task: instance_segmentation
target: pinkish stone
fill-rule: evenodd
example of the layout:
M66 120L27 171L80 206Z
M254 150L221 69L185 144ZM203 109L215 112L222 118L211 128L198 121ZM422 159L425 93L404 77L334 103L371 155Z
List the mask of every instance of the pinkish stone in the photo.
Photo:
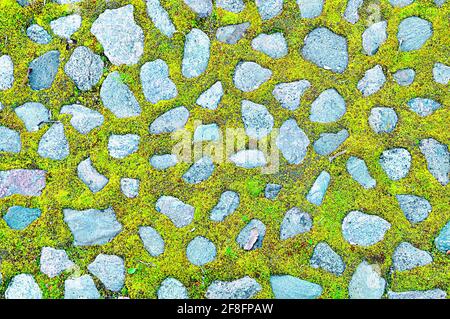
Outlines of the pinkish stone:
M27 196L39 196L46 185L46 171L41 170L15 169L14 170L0 171L0 198L2 198L17 194Z

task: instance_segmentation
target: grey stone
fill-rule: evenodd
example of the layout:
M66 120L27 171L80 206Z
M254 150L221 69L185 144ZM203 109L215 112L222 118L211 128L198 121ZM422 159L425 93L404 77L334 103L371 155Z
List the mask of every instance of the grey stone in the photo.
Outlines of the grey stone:
M150 62L145 63L141 68L140 77L142 85L143 92L147 101L154 104L162 100L169 100L175 98L178 94L176 86L173 82L169 77L169 69L165 61L158 59L157 60Z
M450 66L446 65L442 63L435 63L432 71L435 82L445 85L449 84L450 78Z
M345 114L346 110L346 103L343 97L339 93L338 91L333 88L324 91L315 99L311 105L310 115L309 117L310 121L314 122L323 123L327 123L334 122L338 120Z
M12 229L17 230L22 230L24 229L36 220L41 216L41 210L36 208L28 208L20 206L13 206L8 209L7 213L3 217L3 218L8 226Z
M331 178L330 174L326 171L322 171L317 178L310 189L306 197L307 200L311 203L315 205L320 206L322 203L324 197L329 185Z
M64 68L65 72L75 83L78 89L82 91L87 91L89 90L98 83L103 73L104 63L99 55L94 54L88 47L80 46L75 49L69 59Z
M328 272L338 276L342 275L345 270L345 264L340 256L325 242L319 242L314 249L313 254L310 260L310 265L314 268L321 268Z
M391 224L382 218L375 215L366 214L359 211L352 211L342 220L342 232L344 239L353 245L366 247L371 246L383 240L385 233L391 228Z
M46 53L32 61L29 66L29 73L28 78L29 84L32 90L40 90L47 89L51 87L56 76L60 62L60 55L59 51L54 50Z
M65 250L61 250L50 247L43 247L41 251L40 262L40 271L45 274L50 278L53 278L59 275L64 271L69 269L75 266L75 265L69 258Z
M310 32L305 39L305 43L302 49L302 53L305 59L324 69L330 70L335 73L342 73L346 70L348 63L348 56L347 39L344 37L339 35L324 27L319 27Z
M73 245L78 246L85 246L102 245L108 243L122 231L122 225L117 221L115 212L112 207L111 207L104 210L90 209L79 211L71 209L63 209L64 219L73 235L74 239Z
M104 116L100 113L96 111L90 109L82 105L76 104L66 105L62 107L60 113L63 114L68 114L72 116L70 122L73 127L80 133L86 135L94 129L101 126L104 121Z
M276 32L278 33L268 34L262 33L260 34L252 40L251 45L254 50L259 51L265 54L274 59L278 59L286 56L288 52L288 48L287 43L282 32Z
M120 291L123 288L125 280L125 267L123 259L115 255L111 255L99 254L92 263L87 266L88 270L102 282L106 289L116 292Z
M242 119L244 124L245 130L248 136L255 139L260 139L268 135L272 131L274 123L274 119L272 115L268 112L267 108L263 105L257 104L247 100L243 100L241 106Z
M219 8L221 8L230 12L236 13L240 13L245 7L243 0L216 0L216 6Z
M266 198L271 200L275 200L282 188L282 185L270 183L266 185L264 193Z
M250 22L243 22L245 23L229 25L221 27L218 28L216 32L216 39L221 42L223 43L230 44L236 44L239 40L243 38L247 30L250 26Z
M270 79L272 75L272 71L266 68L261 67L260 65L254 62L239 62L236 67L233 77L233 82L236 88L244 92L250 92L255 90Z
M248 276L247 276L231 281L213 281L207 290L206 295L206 299L249 299L253 297L262 290L261 285L254 279Z
M293 207L287 211L285 215L281 224L280 231L280 239L284 240L295 237L296 235L305 233L310 231L312 227L312 219L310 215L296 207Z
M289 275L274 275L270 277L270 282L273 293L276 299L317 299L321 295L323 290L321 286L317 284Z
M413 83L413 82L415 78L415 72L413 69L407 68L405 69L403 69L399 70L393 74L394 79L399 85L403 86L407 86Z
M296 81L287 83L282 83L276 84L274 89L272 93L275 98L281 105L284 108L292 111L297 109L300 105L300 100L302 96L307 89L311 87L310 81L305 80Z
M100 96L103 103L105 107L111 111L116 117L121 118L125 118L137 116L141 114L141 109L138 102L135 97L133 93L129 88L122 80L119 72L116 71L109 74L104 81L101 87L100 92Z
M204 108L212 110L218 109L217 108L222 98L224 93L222 85L223 84L219 81L215 82L210 88L203 92L196 101L196 105L197 104Z
M122 178L120 181L120 187L122 192L126 197L131 198L136 198L139 194L140 182L138 179L128 178Z
M114 158L118 159L122 159L134 153L138 150L140 141L140 136L135 134L116 135L114 134L109 137L108 146L109 155Z
M21 152L21 144L22 146L21 140L20 133L16 131L3 126L0 126L0 152L17 153Z
M387 21L381 21L375 23L371 25L363 32L362 37L362 44L364 52L369 56L373 55L377 53L380 46L386 41L387 37Z
M440 231L439 235L435 238L435 245L438 250L444 253L448 253L449 250L450 252L450 220Z
M164 279L161 283L160 287L158 288L157 295L158 299L187 299L189 298L188 293L186 288L181 282L174 278L169 277L169 278Z
M262 20L268 20L273 18L277 16L282 12L283 6L283 0L255 0L256 5L258 10L258 12Z
M396 181L406 177L409 172L411 164L412 159L410 153L406 149L402 148L394 148L383 151L380 157L379 162L381 166L387 175L391 180Z
M75 278L70 278L65 281L65 286L64 299L99 299L100 295L91 276L89 275L85 275Z
M276 139L276 144L289 164L300 164L304 159L306 155L308 147L310 143L309 139L302 129L298 125L294 118L290 118L283 123L280 128L279 133Z
M29 274L20 274L13 277L7 288L5 292L5 299L42 299L42 292L39 286L36 282L33 276Z
M150 159L150 163L152 167L158 170L164 170L171 167L176 165L178 162L177 156L173 154L165 154L161 155L153 155Z
M41 26L37 24L32 24L34 25L29 26L26 31L27 36L34 42L38 44L43 44L41 45L47 44L51 42L52 38L48 32Z
M240 199L239 194L233 191L226 191L222 193L218 202L211 211L210 216L211 220L218 222L222 221L228 216L234 212L238 207L240 203Z
M420 116L423 117L433 114L437 109L441 108L442 105L434 100L427 98L422 98L418 97L420 98L414 98L408 101L407 104L410 110L411 110Z
M82 181L92 191L90 192L96 193L100 191L107 185L109 181L107 177L99 173L93 165L91 159L87 158L88 159L81 161L77 167L77 175Z
M445 0L434 0L434 3L439 7L440 7L447 1Z
M170 38L171 38L176 31L176 29L168 13L162 5L161 6L160 0L146 0L147 8L147 13L150 18L155 26L161 33Z
M346 8L344 14L344 19L349 22L353 24L354 24L359 20L359 16L358 11L361 7L363 4L363 0L348 0Z
M399 271L405 271L413 269L417 267L424 266L429 264L433 262L431 254L423 250L417 248L407 242L401 242L394 251L392 258L394 270Z
M418 223L426 219L431 211L432 211L432 207L428 200L425 199L425 198L414 195L400 194L402 195L396 195L396 198L402 211L409 222L414 223Z
M361 159L357 157L351 156L346 163L346 167L348 172L354 180L358 182L363 188L368 189L374 188L376 185L376 180L372 178L368 170L366 163Z
M298 4L300 10L300 14L302 18L311 18L309 19L315 18L321 15L323 9L324 1L325 0L297 0L297 6Z
M183 128L188 120L190 114L186 107L183 106L179 106L168 111L164 113L154 120L150 125L149 130L151 134L155 134L170 133L182 128Z
M0 101L0 111L2 111L5 107Z
M0 198L4 198L12 195L35 196L40 196L42 192L46 185L46 177L47 171L42 170L15 169L11 170L0 171Z
M400 22L398 29L397 38L399 43L400 51L411 51L420 49L425 43L432 35L433 31L431 22L421 18L413 16L406 18Z
M368 121L370 126L374 132L378 134L383 133L391 133L395 128L398 121L398 116L393 108L385 107L376 107L371 110Z
M340 147L341 144L349 137L349 133L346 129L342 129L342 130L336 133L322 133L317 141L314 142L313 147L315 152L320 155L325 156L330 154Z
M262 247L263 242L266 231L266 227L263 222L257 219L252 219L241 231L236 238L236 241L241 248L245 250L253 250Z
M14 110L16 114L23 122L27 131L32 132L38 131L41 124L45 123L50 121L51 115L50 111L46 108L43 104L34 102L29 102L18 107Z
M363 78L358 82L357 87L358 89L363 95L365 97L369 96L379 91L383 86L386 81L386 78L380 65L376 65L376 66L366 71Z
M199 29L194 28L186 35L185 40L184 53L182 63L182 73L184 77L189 78L194 78L199 76L204 73L207 68L209 62L210 54L210 41L208 37L204 32Z
M385 279L381 277L380 270L378 265L371 265L364 261L359 264L354 273L350 281L348 289L350 299L381 299L382 295L384 294L386 283Z
M63 160L70 155L70 151L69 146L64 130L64 125L59 122L52 125L42 137L39 142L38 149L38 153L41 157L46 158L53 160Z
M2 55L1 57L0 55L0 91L8 90L8 89L12 88L14 80L14 65L12 60L10 56L6 55Z
M16 0L16 1L20 6L24 7L29 5L30 3L30 1L28 0Z
M416 0L389 0L390 4L395 7L399 7L401 8L409 5L413 3Z
M209 156L205 156L193 163L189 169L183 174L182 179L186 182L190 184L197 184L202 182L208 179L213 173L215 168L214 164L212 160Z
M229 160L235 164L236 166L244 168L249 169L266 166L267 161L263 152L259 150L251 149L246 150L241 150L230 156Z
M211 15L213 9L213 5L211 0L183 0L186 5L201 18L203 18L207 17Z
M202 125L200 125L195 129L194 134L194 142L212 141L214 142L219 141L220 137L220 130L217 124L213 123L212 124Z
M420 141L419 147L421 152L425 158L427 163L427 167L429 171L437 180L440 184L444 186L449 183L450 161L450 154L447 145L440 142L432 138L428 138Z
M59 4L73 4L83 1L81 0L52 0L55 2Z
M161 213L167 216L174 224L177 228L181 228L186 226L190 224L193 220L194 216L194 207L190 205L186 204L177 198L172 196L161 196L157 201L155 205L156 210Z
M82 20L81 16L77 14L71 14L73 15L64 16L50 22L50 26L54 34L62 38L69 40L74 33L78 31L81 26Z
M139 235L147 252L153 257L156 257L164 253L165 248L165 244L163 239L156 229L149 226L139 227Z
M208 239L202 236L198 236L188 243L186 251L186 255L189 261L193 264L197 266L202 266L208 263L213 261L216 257L216 248L214 244Z
M388 299L446 299L447 295L448 294L444 291L440 289L431 289L433 290L416 291L412 291L398 292L388 291Z

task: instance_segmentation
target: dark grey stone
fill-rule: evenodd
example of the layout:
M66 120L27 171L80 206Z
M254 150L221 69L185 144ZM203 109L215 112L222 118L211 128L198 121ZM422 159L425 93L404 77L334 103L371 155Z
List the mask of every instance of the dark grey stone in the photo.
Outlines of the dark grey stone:
M353 245L366 247L371 246L383 240L385 233L391 228L391 224L382 218L375 215L366 214L359 211L352 211L342 220L342 232L344 239Z
M294 207L287 211L281 224L280 231L280 239L285 240L310 231L312 227L312 219L310 215L296 207Z
M3 218L8 226L12 229L17 230L22 230L24 229L36 220L41 216L41 210L37 208L28 208L20 206L13 206L8 209L7 213L3 217Z
M396 198L402 211L407 219L412 223L418 223L426 219L431 211L432 211L432 207L428 200L425 199L425 198L414 195L401 194L403 195L396 195Z
M276 144L289 164L300 164L304 159L306 155L308 147L310 143L309 139L305 133L298 125L295 119L292 118L285 121L281 126L276 140Z
M32 61L29 66L29 73L28 78L29 84L32 90L40 90L47 89L51 87L56 76L60 62L60 55L59 51L50 51Z
M412 158L410 154L406 149L402 148L394 148L383 151L380 157L379 162L382 168L391 180L396 181L406 177L409 172L411 166L411 162Z
M42 137L39 142L38 149L38 153L41 157L46 158L53 160L63 160L70 155L70 150L69 146L64 130L64 125L59 122L52 125Z
M425 158L427 163L427 167L429 171L437 180L440 184L444 186L449 183L450 161L450 154L447 145L440 142L432 138L428 138L420 141L419 147L421 152Z
M328 272L338 276L342 275L345 270L345 264L340 256L325 242L319 242L314 249L313 254L310 260L310 265L314 268L321 268Z
M206 295L206 299L249 299L253 297L262 290L261 285L254 279L248 276L231 281L213 281L207 290Z
M228 216L234 212L239 206L240 200L239 194L233 191L226 191L222 193L218 202L211 211L210 216L211 220L218 222L222 221Z
M289 275L274 275L270 277L270 282L273 293L276 299L317 299L321 295L323 290L321 286L317 284Z
M197 266L202 266L208 263L213 261L216 257L216 248L214 244L208 239L202 236L197 236L187 245L186 254L188 260L193 264Z
M190 224L193 220L194 216L194 207L190 205L186 204L177 198L172 196L161 196L157 201L155 205L156 210L161 213L167 216L174 224L177 228L181 228L186 226Z

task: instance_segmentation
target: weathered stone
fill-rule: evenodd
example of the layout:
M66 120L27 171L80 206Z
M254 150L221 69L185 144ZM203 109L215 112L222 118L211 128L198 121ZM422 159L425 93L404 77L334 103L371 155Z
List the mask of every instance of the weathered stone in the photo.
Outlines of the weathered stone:
M376 187L376 180L372 178L368 170L366 163L361 159L357 157L351 156L348 160L346 166L347 170L353 179L366 189L370 189Z
M239 62L236 67L233 77L233 81L236 88L244 92L250 92L255 90L259 88L263 84L270 79L272 75L272 71L268 69L262 67L258 64L254 62Z
M356 269L352 277L348 287L350 299L381 299L385 289L386 283L385 279L381 277L380 270L378 265L370 265L364 260Z
M445 0L434 0L434 3L439 7L440 7L447 1Z
M43 247L41 251L40 262L40 271L45 274L50 278L53 278L59 275L64 271L69 269L75 266L75 265L69 258L65 250L61 250L50 247Z
M376 66L366 71L363 78L358 82L357 87L358 89L363 95L365 97L369 96L379 91L383 86L386 81L386 78L380 65L376 65Z
M159 288L158 287L157 295L158 299L187 299L189 298L188 293L186 288L181 282L174 278L169 277L163 280Z
M36 220L41 216L41 210L36 208L33 209L20 206L13 206L8 209L7 213L3 217L3 218L8 226L12 229L17 230L22 230L24 229Z
M322 293L323 288L319 285L293 276L287 275L274 275L270 277L270 282L272 289L274 295L276 299L317 299Z
M182 63L182 73L184 77L189 78L194 78L199 76L204 73L207 68L209 62L210 54L210 41L208 37L204 32L199 29L194 28L187 34L185 40L184 53Z
M338 120L345 114L346 110L346 103L342 96L340 95L338 91L333 88L324 91L315 99L311 105L310 115L309 117L310 121L314 122L323 123L327 123L334 122Z
M73 127L80 133L86 135L94 129L101 126L104 122L104 118L102 114L96 111L90 109L82 105L76 104L66 105L62 107L60 113L63 114L68 114L72 116L70 122Z
M88 159L81 161L77 167L77 175L82 181L92 191L90 192L96 193L100 191L107 185L109 181L107 177L99 173L93 165L91 159L87 158Z
M65 72L75 83L78 89L82 91L87 91L89 90L98 83L103 73L104 63L99 55L94 54L88 47L80 46L75 49L69 59L64 68Z
M29 73L28 78L29 84L32 90L40 90L47 89L51 87L58 71L58 68L60 63L59 59L60 55L59 51L50 51L32 61L29 66Z
M211 176L214 171L215 167L212 159L208 156L204 156L193 164L183 175L182 177L184 181L190 184L197 184L206 180Z
M381 166L387 175L391 180L396 181L406 177L409 172L411 164L412 159L410 153L406 149L402 148L394 148L383 151L380 157L379 162Z
M138 179L128 178L122 178L120 181L120 187L122 192L126 197L131 198L136 198L139 194L140 182Z
M46 185L46 176L47 172L43 170L14 169L12 170L0 171L0 198L4 198L12 195L35 196L40 196L42 191Z
M444 253L448 253L449 250L450 252L450 220L440 231L438 236L435 239L435 245L438 250Z
M17 153L21 152L21 144L22 146L21 140L20 133L16 131L3 126L0 126L0 152Z
M444 291L440 289L431 289L433 290L416 291L412 291L398 292L388 291L388 299L446 299L447 295L448 294Z
M394 252L392 257L394 270L399 271L405 271L413 269L417 267L424 266L433 262L433 259L430 253L419 249L407 242L401 242L397 247Z
M186 254L188 260L193 264L197 266L202 266L208 263L213 261L216 257L216 248L214 244L208 239L202 236L197 236L187 245Z
M135 134L116 135L114 134L109 137L108 146L109 155L114 158L118 159L122 159L136 152L138 149L140 141L140 136Z
M229 25L221 27L218 28L216 32L216 39L221 42L223 43L230 44L236 44L239 40L243 38L247 30L250 26L250 22L243 22L245 23Z
M18 107L14 110L16 114L23 122L27 131L32 132L38 131L41 125L45 123L50 121L51 115L50 111L46 108L43 104L34 102L28 102Z
M371 246L379 242L383 239L386 232L391 228L391 224L382 218L375 215L366 214L359 211L352 211L343 219L342 226L342 230L343 238L351 244L366 247Z
M155 209L159 212L167 216L174 224L177 228L181 228L186 226L190 224L193 220L194 216L194 207L190 205L186 204L177 198L170 196L161 196L157 201L155 205Z
M261 285L254 279L248 276L231 281L213 281L207 290L206 295L206 299L249 299L253 297L262 290Z
M300 105L300 100L305 91L311 86L310 82L306 80L300 80L296 81L287 83L282 83L276 84L274 89L272 93L275 98L281 105L284 108L292 111L297 109Z
M412 223L418 223L426 219L431 211L432 211L432 207L428 200L425 199L425 198L414 195L409 195L404 194L400 195L396 195L396 198L402 211L407 219Z
M317 141L314 142L313 147L315 152L320 155L325 156L330 154L340 147L341 144L345 142L345 140L349 137L349 133L346 129L342 129L342 130L336 133L322 133Z
M216 0L216 6L219 8L221 8L230 12L236 13L240 13L245 7L243 0Z
M139 235L147 252L153 257L156 257L164 253L165 248L165 244L163 239L156 229L149 226L139 227Z
M8 90L8 89L12 88L14 81L14 65L12 60L10 56L6 55L2 55L1 57L0 55L0 91Z
M393 74L394 79L399 85L403 86L407 86L413 83L413 82L415 78L415 72L413 69L407 68L405 69L403 69L399 70Z
M280 231L280 239L285 240L296 236L296 235L305 233L310 231L312 227L312 220L310 215L296 207L294 207L287 211L281 224Z
M261 150L249 149L247 150L241 150L230 156L229 160L235 164L236 166L244 168L249 169L266 166L267 162L264 154Z
M189 117L189 112L185 106L179 106L168 111L164 113L154 120L150 125L149 130L151 134L155 134L170 133L184 127Z
M430 172L437 180L440 184L444 186L449 183L450 161L450 154L448 148L448 146L432 138L428 138L420 141L419 147L421 152L424 156L427 163L427 167Z
M194 134L194 140L193 138L194 143L196 142L211 141L215 142L219 141L220 137L220 130L217 124L213 123L212 124L202 125L200 125L195 129Z
M363 0L348 0L346 8L344 14L344 19L349 22L353 24L354 24L359 20L359 16L358 11L361 7L363 4Z
M378 134L383 133L391 133L395 128L398 120L398 116L393 108L383 107L376 107L371 110L369 117L369 124L373 131Z
M74 33L81 27L82 19L80 15L76 14L65 16L57 19L50 22L50 26L54 34L62 38L69 40Z
M288 52L288 48L286 40L281 32L276 32L278 33L268 34L262 33L260 34L252 40L251 45L254 50L259 51L265 54L274 59L278 59L286 56Z
M213 9L213 5L211 0L183 0L185 4L201 18L203 18L207 17L211 15Z
M47 44L51 42L52 38L48 32L41 26L37 24L33 24L27 28L26 34L32 41L38 44L43 44L41 45Z
M273 18L277 16L282 12L283 6L283 0L255 0L256 5L258 10L258 12L262 20L268 20Z
M169 77L169 69L165 61L158 59L157 60L150 62L145 63L141 68L140 77L142 85L143 92L147 101L154 104L162 100L169 100L175 98L178 94L176 86L173 82Z
M433 78L436 82L441 84L446 85L449 83L450 79L450 66L446 65L442 63L435 63L433 69L432 74L433 72Z
M247 100L243 100L241 106L242 119L244 124L245 130L248 136L255 139L260 139L268 135L272 131L274 123L273 117L264 105L257 104Z
M300 14L302 18L308 18L310 19L315 18L321 15L323 9L324 1L325 0L297 0L297 6L298 4L300 10Z
M437 109L441 108L442 105L434 100L427 98L413 98L407 102L407 106L410 107L408 108L420 116L423 117L433 114Z
M59 4L73 4L83 1L81 0L52 0L55 2Z
M433 34L432 26L431 22L421 18L414 16L406 18L400 22L398 29L397 38L399 43L400 51L411 51L420 49L425 43Z
M146 0L147 8L147 13L150 18L157 29L162 33L171 39L176 30L176 29L168 13L162 5L161 6L160 0Z
M311 203L315 205L320 206L321 205L331 179L331 177L329 173L325 171L322 171L317 178L313 184L306 197L307 200Z
M377 53L380 46L386 41L387 37L387 21L381 21L375 23L370 26L363 32L362 37L362 44L364 52L369 56L373 55Z
M211 220L218 222L222 221L228 216L234 212L239 206L240 200L239 194L233 191L226 191L222 193L218 202L211 211L210 216Z
M153 155L150 159L150 163L152 167L158 170L164 170L171 167L176 165L178 162L177 156L173 154L165 154L161 155Z
M111 255L99 254L92 263L87 266L88 270L102 282L106 289L116 292L120 291L124 285L125 277L125 267L123 259L115 255Z
M399 7L401 8L409 5L413 3L416 0L389 0L390 4L395 7Z
M340 256L325 242L319 242L314 249L313 254L310 260L310 265L314 268L321 268L328 272L329 272L338 276L342 275L345 269L345 264Z
M65 288L64 299L99 299L100 295L97 289L93 280L90 275L85 275L75 278L70 278L65 281Z
M241 248L245 250L253 250L262 247L263 241L266 231L266 226L260 220L256 219L252 219L241 231L237 237L236 241Z
M63 160L70 155L70 151L69 146L64 130L64 125L59 122L52 125L42 137L39 143L38 148L38 153L41 157L46 158L53 160Z
M196 101L196 104L200 105L201 107L213 110L217 109L218 106L222 98L224 93L222 85L223 84L219 81L215 82L210 88L203 92Z
M275 200L282 188L282 186L278 184L274 184L270 183L266 185L264 192L266 198L271 200Z
M276 140L276 144L289 164L300 164L304 159L306 155L308 146L310 143L309 139L302 129L298 125L294 118L292 118L285 121L280 128L278 136Z
M20 274L13 277L7 288L5 292L5 299L42 299L42 292L39 286L36 282L33 276L29 274Z

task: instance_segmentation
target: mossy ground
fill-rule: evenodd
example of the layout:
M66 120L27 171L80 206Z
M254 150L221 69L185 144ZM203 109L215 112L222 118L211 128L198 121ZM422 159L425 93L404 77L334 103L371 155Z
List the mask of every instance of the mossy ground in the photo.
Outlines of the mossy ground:
M10 55L15 63L15 81L13 89L0 93L0 100L7 108L0 112L0 123L21 132L23 147L19 155L0 154L0 170L16 168L40 168L48 171L47 186L41 197L13 196L0 200L0 210L3 215L11 205L38 207L42 210L42 217L23 231L10 230L4 221L0 221L1 296L13 275L25 272L34 275L47 298L62 298L64 291L64 280L69 274L51 279L39 272L40 248L47 246L65 249L83 274L88 272L86 267L99 253L116 254L124 257L129 274L121 295L137 298L154 298L160 282L167 276L173 276L187 286L191 297L202 298L209 283L214 280L229 280L248 275L262 284L263 290L256 297L272 298L269 280L270 274L289 274L323 285L323 298L346 298L348 283L356 267L363 259L379 264L391 290L398 291L440 288L450 293L450 258L435 249L433 241L439 231L450 218L449 187L442 187L427 170L425 160L418 147L418 140L430 137L449 144L449 89L432 80L432 67L435 62L450 64L449 3L438 9L431 0L420 0L405 8L394 8L385 0L377 2L382 18L388 20L388 39L376 55L369 57L361 53L361 36L373 11L369 0L360 11L361 20L353 26L342 18L347 0L327 0L320 18L301 20L295 0L286 0L282 15L262 23L253 1L246 1L246 9L239 15L216 9L208 19L198 19L181 0L162 0L178 31L171 40L161 34L146 15L145 1L140 0L84 1L78 6L63 6L38 0L31 6L22 9L14 0L0 0L0 53ZM212 177L195 186L185 183L180 177L189 166L186 162L164 172L153 171L148 162L150 155L170 151L174 143L169 137L148 135L148 126L158 115L175 106L184 105L192 112L187 128L192 131L194 118L207 123L216 122L222 127L241 127L240 103L243 98L266 105L275 118L275 126L279 127L284 120L294 117L313 142L322 133L346 128L351 135L339 150L346 152L330 163L328 158L319 156L310 149L302 165L289 165L282 159L279 173L265 175L256 170L239 169L229 163L218 165ZM145 52L138 65L116 67L105 58L104 79L109 72L118 70L137 97L143 110L140 118L118 119L105 109L99 98L100 83L90 92L80 92L60 68L52 89L34 92L27 85L27 68L30 61L49 50L59 49L63 66L74 49L56 36L49 45L36 45L25 35L26 27L35 22L48 29L51 20L76 11L83 16L82 27L72 38L102 55L103 49L89 30L94 20L107 8L115 8L129 3L135 6L135 19L145 32ZM112 205L125 229L110 243L99 247L73 247L72 236L63 219L62 208L105 208ZM37 154L37 144L46 129L29 134L12 110L28 101L38 101L50 108L54 119L64 122L72 156L61 162L42 159ZM201 28L213 39L218 26L249 21L251 26L245 38L235 45L228 45L212 40L211 59L206 73L195 79L185 79L180 72L185 34L193 27ZM344 74L334 74L303 60L299 51L308 32L318 26L325 26L348 38L350 63ZM341 222L348 212L356 209L381 216L393 224L383 241L368 248L350 246L341 235ZM176 99L153 105L145 101L139 78L140 65L158 58L165 60L180 94ZM325 125L309 122L309 106L322 90L335 87L347 101L347 112L339 122ZM433 22L434 34L419 51L398 52L397 26L403 18L416 15ZM271 80L253 92L244 94L233 87L232 72L240 60L256 61L274 72ZM433 264L402 273L390 273L392 252L401 241L408 241L417 247L433 252ZM175 196L196 207L194 224L178 230L165 216L155 211L154 203L162 194ZM409 176L397 182L390 181L377 163L381 152L389 147L406 147L414 159ZM69 124L70 116L58 114L63 105L76 102L99 111L105 115L105 124L84 137ZM340 277L309 267L309 259L315 244L325 239L343 258L347 266L345 273ZM306 78L312 85L302 99L301 107L293 112L282 109L271 94L274 84ZM285 241L279 241L279 227L285 212L297 205L314 216L313 231ZM250 42L258 33L282 31L288 41L289 55L275 61L251 49ZM427 198L434 208L428 219L417 225L411 225L400 210L394 194L411 193ZM192 266L185 257L185 249L188 242L197 235L205 235L217 245L217 260L202 267ZM267 231L262 248L249 252L242 251L234 240L241 229L253 217L266 223ZM136 133L142 137L139 151L123 160L112 159L107 152L108 136L113 133ZM390 134L377 135L370 128L367 120L371 108L378 105L393 107L399 116L398 127ZM76 165L89 155L93 163L111 181L100 193L92 194L76 175ZM237 211L220 224L209 221L209 212L225 189L240 193L241 203ZM366 70L377 64L382 65L388 79L381 91L365 99L355 86ZM344 166L350 154L363 158L377 182L375 189L365 190L350 177ZM161 256L153 259L145 250L138 235L138 226L151 225L160 232L166 243L166 252ZM223 81L225 95L219 108L214 112L195 106L196 97L217 80ZM305 201L306 194L317 176L324 169L331 173L332 180L322 206L317 207ZM407 109L406 102L416 96L431 97L444 106L429 117L422 118ZM122 176L141 179L141 190L138 199L128 199L121 194L119 183ZM392 73L407 66L416 69L416 80L410 87L400 87L393 81ZM265 199L262 188L267 181L282 184L283 188L276 202ZM102 290L103 297L113 297L109 291Z

